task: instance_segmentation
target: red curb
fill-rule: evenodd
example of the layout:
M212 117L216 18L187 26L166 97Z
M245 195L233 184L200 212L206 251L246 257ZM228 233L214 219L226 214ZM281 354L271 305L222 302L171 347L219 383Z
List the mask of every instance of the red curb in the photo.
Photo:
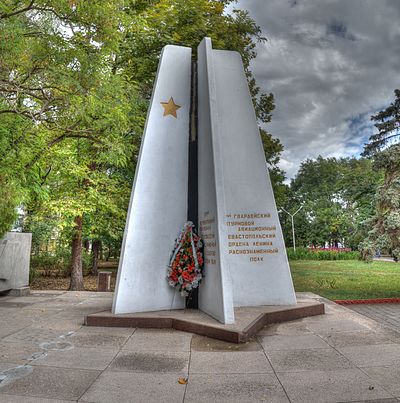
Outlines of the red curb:
M400 303L400 298L383 298L379 299L373 299L353 300L336 300L332 301L334 302L341 305L364 304L381 304L396 303Z

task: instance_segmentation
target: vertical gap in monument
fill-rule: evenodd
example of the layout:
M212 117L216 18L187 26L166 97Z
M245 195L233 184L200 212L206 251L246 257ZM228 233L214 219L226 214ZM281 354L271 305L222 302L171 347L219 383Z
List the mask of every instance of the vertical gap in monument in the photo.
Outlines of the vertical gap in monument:
M188 176L188 208L187 219L192 222L198 231L198 168L197 145L197 63L192 61L191 88L190 126L189 129L189 153ZM189 296L186 301L187 308L198 309L198 287L192 291L190 298Z

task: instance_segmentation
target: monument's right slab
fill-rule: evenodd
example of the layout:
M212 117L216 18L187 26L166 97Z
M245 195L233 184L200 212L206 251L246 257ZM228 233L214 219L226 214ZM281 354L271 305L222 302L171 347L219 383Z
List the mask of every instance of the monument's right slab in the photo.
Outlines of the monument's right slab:
M210 307L210 289L220 288L208 278L219 279L222 289L222 295L229 298L223 303L225 312L232 312L229 306L283 305L295 304L296 300L280 224L257 122L241 58L237 52L212 50L210 38L205 38L200 46L199 59L199 66L206 65L208 70L199 75L199 100L209 97L209 102L199 102L199 208L200 232L205 240L205 280L200 289L200 310L205 303L208 313L212 314ZM204 174L213 177L211 189L209 181L200 180ZM201 129L206 126L200 122L205 119L211 122L206 131ZM221 309L221 300L214 306L217 311ZM201 295L207 295L206 301Z

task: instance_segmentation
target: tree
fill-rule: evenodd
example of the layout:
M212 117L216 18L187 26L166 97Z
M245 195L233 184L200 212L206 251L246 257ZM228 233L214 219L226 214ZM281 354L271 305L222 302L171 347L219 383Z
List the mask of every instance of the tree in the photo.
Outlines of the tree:
M136 124L133 115L135 107L135 88L114 70L114 54L122 37L120 26L125 15L122 1L97 1L88 3L81 1L47 1L35 0L28 3L9 1L2 5L0 16L2 43L7 44L0 49L2 64L0 84L1 101L0 128L11 115L24 121L25 127L19 132L9 130L5 146L11 158L1 164L1 171L6 171L9 166L13 166L12 172L6 178L8 188L17 183L15 187L25 193L24 200L30 212L57 215L60 227L71 227L72 271L71 289L83 289L81 263L84 216L93 212L96 208L112 205L99 189L111 178L112 167L127 166L133 150L132 137ZM15 196L14 204L21 201Z
M0 130L5 134L1 140L0 183L7 198L0 199L0 209L10 213L0 217L0 231L10 225L13 220L13 207L23 203L32 223L45 220L54 224L54 230L63 241L71 244L71 289L82 289L82 240L91 239L96 246L98 241L115 245L121 242L132 181L152 87L162 47L168 43L196 47L205 35L211 36L215 47L236 50L242 54L253 97L260 123L269 121L273 107L273 95L261 94L248 68L249 61L256 56L255 48L257 41L263 41L259 28L245 11L237 10L231 15L225 14L225 6L232 1L202 0L97 0L89 2L82 0L5 0L0 6ZM262 133L268 160L276 169L282 145L266 133Z
M324 158L320 156L315 160L307 160L302 163L296 176L291 183L288 197L284 208L289 211L294 211L303 203L304 207L296 217L297 238L300 245L306 246L310 244L319 245L328 244L334 246L341 244L355 249L365 235L364 221L374 215L373 201L375 193L382 176L381 172L374 170L370 160L363 158L359 159L353 158ZM282 214L284 232L287 239L291 239L289 223L286 216Z
M365 145L364 152L365 155L373 158L375 168L384 170L384 180L376 195L376 213L369 223L370 229L368 237L362 245L363 254L367 260L374 254L376 250L385 250L393 255L397 261L400 257L400 146L399 142L400 138L400 90L394 90L395 96L395 100L386 108L371 117L372 121L376 122L375 125L377 132L370 137L369 143Z

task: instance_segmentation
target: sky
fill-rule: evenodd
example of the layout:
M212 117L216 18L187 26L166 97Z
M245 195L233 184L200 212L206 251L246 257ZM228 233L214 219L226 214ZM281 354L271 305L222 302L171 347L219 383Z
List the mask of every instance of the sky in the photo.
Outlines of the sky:
M285 149L282 155L280 166L287 174L288 179L294 177L301 162L307 158L360 156L365 142L375 130L369 116L389 105L394 99L394 89L400 87L400 0L239 0L235 8L246 9L261 28L268 41L258 45L258 55L250 67L262 91L274 93L276 106L272 121L266 128L272 135L280 139Z

